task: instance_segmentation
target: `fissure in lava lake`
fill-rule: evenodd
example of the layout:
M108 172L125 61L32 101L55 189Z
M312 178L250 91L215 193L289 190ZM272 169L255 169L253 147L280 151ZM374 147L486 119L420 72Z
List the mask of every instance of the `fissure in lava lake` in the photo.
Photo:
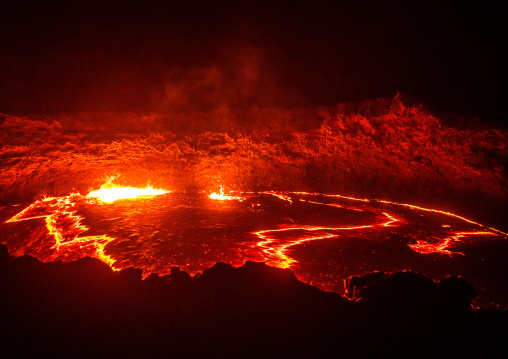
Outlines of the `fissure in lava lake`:
M193 274L203 270L220 261L239 266L247 260L261 261L273 266L292 269L299 278L325 290L342 291L342 281L348 276L375 270L392 271L412 269L437 278L452 274L467 275L475 282L483 282L481 271L470 273L471 265L478 260L473 253L487 241L506 246L507 234L452 213L389 201L362 199L336 195L300 192L257 192L225 194L221 187L221 193L177 193L148 187L144 189L108 185L85 196L75 194L36 201L7 220L2 226L7 234L4 241L14 255L32 255L45 262L59 260L69 261L88 256L98 258L116 270L131 267L142 269L145 276L154 273L161 275L169 274L172 266L178 266ZM503 305L502 296L496 289L483 286L479 298L482 305ZM19 225L33 219L31 226Z
M165 275L175 265L190 273L198 273L220 261L239 266L249 259L292 270L301 279L322 289L343 292L343 279L373 271L414 270L437 280L452 275L461 275L478 289L477 306L501 308L508 305L508 273L504 264L508 255L506 219L506 168L508 132L497 129L449 126L417 105L407 107L399 96L373 104L374 108L350 111L347 106L294 110L261 109L235 112L232 108L225 118L217 119L217 114L189 114L169 118L159 115L81 115L38 119L1 115L0 120L0 190L0 219L1 241L14 256L29 254L43 261L70 261L86 256L98 258L116 270L131 267L142 269L144 276L154 273Z

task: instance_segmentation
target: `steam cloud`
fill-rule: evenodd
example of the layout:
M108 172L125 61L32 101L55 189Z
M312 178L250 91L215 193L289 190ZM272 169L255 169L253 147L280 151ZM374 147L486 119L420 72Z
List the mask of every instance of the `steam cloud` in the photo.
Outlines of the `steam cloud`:
M215 112L220 115L228 114L230 108L276 107L290 103L289 94L281 91L276 71L270 63L266 49L262 49L248 44L236 44L228 46L222 46L218 52L217 59L207 66L188 69L174 68L167 72L165 85L160 107L161 112L179 113L188 112Z

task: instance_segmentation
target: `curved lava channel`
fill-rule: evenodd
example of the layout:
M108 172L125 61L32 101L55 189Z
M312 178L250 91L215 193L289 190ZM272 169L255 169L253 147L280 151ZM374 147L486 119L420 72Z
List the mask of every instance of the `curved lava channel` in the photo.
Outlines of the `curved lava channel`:
M324 289L335 289L339 280L332 272L312 274L316 270L311 264L320 260L301 253L309 248L307 252L318 251L317 244L325 247L324 263L316 263L317 270L328 271L326 265L340 266L344 263L337 259L329 260L347 247L337 247L337 241L364 243L369 240L377 249L381 245L391 245L390 237L404 238L404 247L419 255L435 254L448 257L465 255L460 249L465 239L494 238L507 239L507 234L452 213L394 202L300 192L263 192L238 195L213 194L209 196L177 194L150 188L144 193L138 189L116 189L113 194L94 192L85 197L75 193L65 197L47 198L35 202L5 221L4 228L7 234L3 240L14 256L30 254L45 262L59 260L70 261L86 256L98 258L116 270L132 266L143 270L144 277L153 272L163 275L170 272L171 266L180 266L191 273L204 270L218 260L240 266L245 260L262 261L273 266L292 269L301 279L313 279L314 284ZM12 224L37 219L44 219L46 231L35 225L11 228ZM133 197L143 196L135 200L114 198L110 195L128 193ZM355 268L360 271L373 268L364 263ZM400 245L397 250L407 256Z

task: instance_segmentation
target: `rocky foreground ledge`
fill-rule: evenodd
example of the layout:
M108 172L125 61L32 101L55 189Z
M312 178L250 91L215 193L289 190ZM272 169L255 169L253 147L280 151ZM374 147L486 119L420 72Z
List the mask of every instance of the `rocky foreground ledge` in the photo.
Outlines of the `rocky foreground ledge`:
M42 263L29 256L14 258L9 255L5 246L0 246L0 323L1 351L9 357L121 358L208 357L256 358L287 357L426 357L508 357L508 312L482 310L474 312L469 302L475 295L475 289L462 278L447 278L437 283L415 272L402 272L382 277L376 274L349 281L351 300L334 293L323 292L297 280L292 271L269 267L264 264L249 262L237 269L219 262L196 278L175 268L169 276L161 277L153 276L141 281L141 271L131 269L115 272L100 261L88 258L69 263Z

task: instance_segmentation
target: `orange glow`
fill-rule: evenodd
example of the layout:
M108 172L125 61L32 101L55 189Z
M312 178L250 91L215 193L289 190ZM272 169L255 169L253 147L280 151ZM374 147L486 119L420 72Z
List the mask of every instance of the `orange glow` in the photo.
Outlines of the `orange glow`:
M432 242L421 240L417 240L417 244L408 244L409 247L414 251L421 254L426 254L437 253L452 256L455 254L464 255L464 253L456 251L452 251L448 249L451 245L457 242L461 239L468 236L496 236L497 234L492 232L482 231L473 231L471 232L456 232L445 238L441 238L437 239L437 242Z
M379 229L407 223L401 218L397 218L392 214L381 212L375 208L366 205L354 206L332 203L324 203L300 198L300 201L319 205L342 208L355 211L375 213L380 220L368 225L354 226L335 226L281 225L281 228L257 231L252 233L260 239L256 244L266 256L263 260L271 265L282 268L289 268L298 262L289 255L290 248L307 242L339 237L342 231L360 231L366 229ZM405 204L383 200L375 200L336 195L322 195L326 197L338 198L363 203L374 202L406 208L417 211L430 212L451 217L488 230L461 232L455 232L448 229L452 227L446 223L440 226L448 230L441 239L436 237L422 239L416 239L416 243L407 243L408 247L420 254L429 254L434 253L452 256L456 254L463 255L463 253L450 250L450 246L465 237L472 236L508 236L506 233L493 228L489 228L461 216L448 212L420 207L415 205ZM284 193L270 191L262 193L272 195L282 200L292 202L291 198ZM293 194L307 196L318 196L321 194L306 192L290 192ZM285 233L284 238L278 238L277 234ZM318 232L317 236L310 234ZM290 236L291 231L296 235Z
M96 258L109 265L112 269L116 269L114 265L115 260L104 253L105 245L115 239L106 235L90 236L79 236L90 229L81 223L83 218L76 214L75 203L75 199L81 197L79 194L72 194L65 197L60 197L54 198L50 197L37 201L7 221L5 223L11 223L29 220L44 218L48 232L54 239L54 245L36 253L30 253L25 250L18 251L12 254L19 256L26 254L30 254L35 256L41 261L46 262L59 260L70 261L78 259L86 256ZM41 212L46 213L50 214L41 214Z
M298 225L292 225L275 229L257 231L252 233L260 239L256 244L266 256L265 261L271 265L282 268L289 268L298 262L289 256L288 251L290 248L308 242L340 237L342 231L351 231L392 226L395 222L403 222L384 211L377 216L380 220L372 224L356 226L320 226ZM359 211L366 211L361 209L337 204L329 204L300 199L301 201L314 204L351 209ZM263 192L287 201L291 201L290 197L282 193L270 192ZM277 238L277 234L284 233L287 235L282 239ZM297 194L316 195L315 193L299 193ZM296 234L293 236L286 234L291 231Z
M225 194L222 186L220 186L220 190L218 194L214 192L209 195L209 198L215 200L243 200L243 198L239 196L235 196L227 195Z
M293 202L290 196L287 195L282 193L278 193L273 191L266 191L268 192L263 192L261 193L272 195L290 203L294 203Z
M508 236L508 234L494 228L487 227L477 222L475 222L464 217L457 215L453 213L439 210L431 209L409 204L398 203L385 200L374 200L375 202L392 205L405 207L416 210L436 213L455 218L466 222L475 225L479 226L483 228L486 228L497 233L501 235ZM351 197L347 197L339 195L324 195L330 197L334 197L348 199L358 201L367 202L371 200L367 199L360 199ZM449 225L443 224L442 227L450 227ZM300 194L312 194L308 193L300 192Z
M289 218L292 223L280 223L274 228L265 228L249 233L255 236L255 240L245 245L247 258L252 258L280 268L290 268L299 262L292 254L294 247L319 240L361 237L365 239L379 240L388 237L384 234L398 231L398 227L421 225L408 217L412 213L436 214L431 219L438 221L437 226L428 231L408 232L409 242L405 244L412 250L420 254L438 254L450 256L464 254L454 250L453 246L460 244L465 237L508 236L501 231L485 227L478 223L452 213L410 205L381 200L360 199L344 196L302 192L281 192L267 191L251 195L268 195L290 204L297 201L301 203L339 208L369 214L366 221L356 225L344 223L318 225L298 223ZM149 189L149 194L140 189L113 186L109 184L85 197L78 194L72 194L65 197L47 198L35 202L4 223L10 223L28 220L44 219L48 235L55 240L13 249L12 254L17 256L31 254L43 261L65 260L69 261L88 256L99 259L115 269L121 269L128 264L118 262L115 266L115 259L105 253L105 248L108 243L117 239L106 234L87 236L81 235L90 229L81 223L84 218L78 215L78 211L86 198L96 198L108 203L120 198L111 196L101 197L96 193L121 190L117 193L131 193L126 198L167 193L168 191ZM139 264L145 277L153 271L164 274L167 263L156 265L144 261ZM226 195L222 187L219 194L213 193L208 197L214 200L244 200L244 197ZM326 203L331 198L340 199L340 203ZM447 217L453 219L448 222Z
M103 202L107 203L111 203L118 200L123 199L131 199L135 198L159 195L171 192L165 190L159 189L155 189L150 186L143 188L125 187L113 185L108 183L104 185L98 190L91 191L86 197L92 198L96 198Z

